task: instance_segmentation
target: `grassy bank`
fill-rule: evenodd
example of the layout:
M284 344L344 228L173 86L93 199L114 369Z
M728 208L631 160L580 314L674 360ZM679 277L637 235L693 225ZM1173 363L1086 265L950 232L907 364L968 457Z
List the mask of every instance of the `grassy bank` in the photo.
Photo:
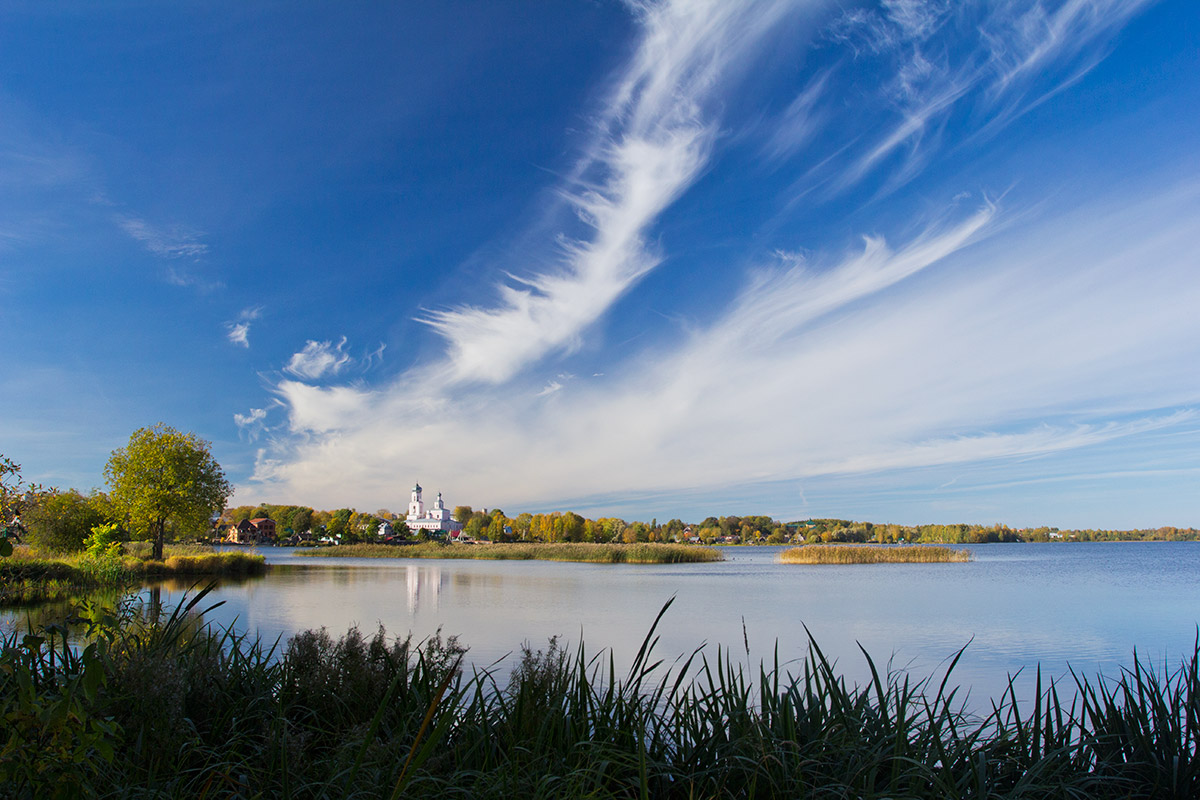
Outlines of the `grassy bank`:
M806 545L783 551L778 558L781 563L812 564L849 564L965 562L971 559L969 551L946 547L922 545L902 546Z
M133 554L110 558L97 558L82 554L41 555L25 547L16 548L11 557L0 559L0 605L15 605L66 600L96 589L131 586L146 580L192 576L239 576L261 574L267 569L263 556L240 553L215 553L207 548L191 546L167 546L162 562L149 559L149 548L132 547Z
M420 644L351 632L336 640L322 630L298 634L278 654L249 638L204 628L182 613L156 623L130 608L114 623L93 612L95 644L81 652L52 635L0 642L0 717L7 721L0 755L0 787L15 797L151 797L244 796L264 797L683 798L1190 798L1200 795L1196 707L1200 709L1200 650L1169 674L1137 662L1115 679L1077 677L1067 686L1037 684L1037 700L1019 706L1013 687L981 718L964 713L950 672L924 680L871 667L874 679L862 687L848 685L813 642L804 665L746 667L720 652L712 661L702 652L672 666L653 652L654 628L625 676L609 660L561 650L553 640L543 651L527 648L512 675L460 671L458 643L437 638Z
M544 560L601 563L688 563L721 561L724 557L718 550L701 546L652 543L631 544L557 543L520 543L479 545L422 543L402 546L361 544L303 550L298 555L325 557L412 558L515 560Z

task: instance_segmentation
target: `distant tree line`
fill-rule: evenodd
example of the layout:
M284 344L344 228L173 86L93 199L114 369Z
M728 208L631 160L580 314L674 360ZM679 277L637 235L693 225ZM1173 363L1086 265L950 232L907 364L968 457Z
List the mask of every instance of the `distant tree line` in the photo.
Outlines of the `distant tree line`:
M1200 541L1200 530L1192 528L1165 527L1133 530L1061 529L1052 527L1014 528L1005 525L945 524L909 526L834 519L812 519L788 524L788 528L798 530L810 541L834 542L881 543L911 542L924 543L955 543L962 544L995 542L1102 541Z
M618 517L587 518L572 511L507 516L501 509L480 510L462 504L452 511L467 538L500 542L655 542L696 541L704 543L779 544L792 542L915 543L975 543L1031 541L1200 541L1200 529L1169 527L1131 530L1102 529L1014 528L1005 525L943 524L915 526L824 518L782 522L765 515L708 517L695 524L676 519L630 522ZM147 538L153 532L109 493L94 489L87 495L75 489L46 488L21 482L19 465L0 455L0 538L19 539L48 552L80 551L94 528L109 522L118 525L121 539ZM216 538L244 520L267 518L274 520L279 541L298 535L329 538L345 543L378 541L381 523L390 522L395 538L429 538L428 532L410 532L403 517L384 508L369 513L350 508L320 510L300 505L257 504L225 508L218 517L176 513L162 518L162 536L168 541ZM188 438L162 425L136 432L130 444L146 433ZM207 455L207 444L189 438L189 451Z

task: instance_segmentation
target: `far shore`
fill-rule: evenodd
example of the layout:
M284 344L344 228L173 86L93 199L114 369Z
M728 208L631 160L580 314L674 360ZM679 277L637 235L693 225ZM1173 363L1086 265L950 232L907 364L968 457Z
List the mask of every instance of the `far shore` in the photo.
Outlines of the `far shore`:
M725 559L719 550L705 546L652 543L621 544L571 543L526 543L460 544L420 543L408 545L357 544L307 549L296 554L301 556L324 557L521 560L541 560L598 563L635 563L640 564L695 563L721 561Z

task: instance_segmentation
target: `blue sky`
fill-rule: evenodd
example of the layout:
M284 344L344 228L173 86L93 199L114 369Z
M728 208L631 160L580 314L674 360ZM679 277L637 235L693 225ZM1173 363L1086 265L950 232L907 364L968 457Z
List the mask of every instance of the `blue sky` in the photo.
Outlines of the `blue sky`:
M456 502L511 511L567 509L641 519L761 512L785 519L832 516L910 523L964 521L1081 528L1200 524L1200 14L1191 0L1007 0L847 2L666 0L640 3L3 3L0 20L0 452L23 464L26 478L56 486L101 487L103 462L136 428L162 421L206 438L238 489L234 501L403 509L414 479Z

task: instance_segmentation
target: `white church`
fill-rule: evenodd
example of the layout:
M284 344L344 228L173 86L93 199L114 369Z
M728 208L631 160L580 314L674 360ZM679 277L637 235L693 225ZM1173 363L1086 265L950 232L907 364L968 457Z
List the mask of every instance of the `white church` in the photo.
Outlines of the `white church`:
M414 532L420 530L445 533L462 531L463 525L455 521L446 509L440 491L430 510L426 510L422 498L422 487L417 483L412 490L411 498L406 519L406 523L409 530Z

